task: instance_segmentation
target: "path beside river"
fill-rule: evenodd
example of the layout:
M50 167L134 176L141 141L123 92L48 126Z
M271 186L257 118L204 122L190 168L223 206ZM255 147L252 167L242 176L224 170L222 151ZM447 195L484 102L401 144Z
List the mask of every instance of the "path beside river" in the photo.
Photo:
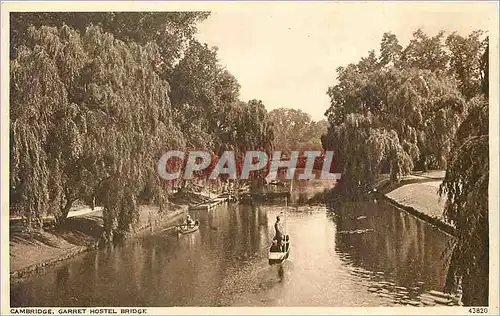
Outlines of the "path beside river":
M447 232L452 233L454 228L444 220L443 213L445 205L446 196L440 197L438 191L446 172L442 170L434 170L427 172L416 172L407 177L397 184L389 184L388 177L382 177L374 186L378 193L394 205L403 209L430 223L438 226Z

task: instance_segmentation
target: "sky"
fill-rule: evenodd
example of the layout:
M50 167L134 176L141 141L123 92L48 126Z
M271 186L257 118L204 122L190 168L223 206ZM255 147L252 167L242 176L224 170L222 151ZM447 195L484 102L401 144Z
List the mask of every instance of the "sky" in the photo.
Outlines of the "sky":
M220 61L238 80L241 86L241 99L247 101L254 98L262 100L268 110L283 107L299 109L311 115L314 120L325 119L324 113L329 108L329 98L326 93L328 87L336 83L336 68L355 62L367 55L369 50L373 49L378 53L383 33L390 31L396 35L404 47L409 41L414 31L421 27L428 35L435 35L440 29L449 34L455 31L465 36L475 29L489 30L492 22L490 18L492 6L484 3L414 3L398 4L394 2L378 3L345 3L288 4L287 6L274 3L266 6L236 7L212 11L211 17L199 25L198 39L212 46L217 46Z

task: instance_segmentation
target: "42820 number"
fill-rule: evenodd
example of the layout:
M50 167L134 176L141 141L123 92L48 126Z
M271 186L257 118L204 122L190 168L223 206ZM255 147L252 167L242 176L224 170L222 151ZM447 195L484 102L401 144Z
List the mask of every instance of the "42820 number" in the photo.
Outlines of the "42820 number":
M469 311L469 313L474 314L483 314L488 313L488 308L470 308Z

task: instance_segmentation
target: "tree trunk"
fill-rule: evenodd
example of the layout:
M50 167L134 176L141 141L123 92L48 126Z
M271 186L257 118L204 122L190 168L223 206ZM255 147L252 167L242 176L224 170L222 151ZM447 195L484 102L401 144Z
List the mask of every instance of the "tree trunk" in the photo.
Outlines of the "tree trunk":
M73 203L76 200L74 199L68 199L66 202L65 206L62 208L61 209L61 213L57 220L58 224L60 225L64 224L66 220Z
M489 304L489 250L486 246L482 257L477 264L477 269L471 272L469 276L464 277L463 282L463 290L462 301L465 306L488 306Z

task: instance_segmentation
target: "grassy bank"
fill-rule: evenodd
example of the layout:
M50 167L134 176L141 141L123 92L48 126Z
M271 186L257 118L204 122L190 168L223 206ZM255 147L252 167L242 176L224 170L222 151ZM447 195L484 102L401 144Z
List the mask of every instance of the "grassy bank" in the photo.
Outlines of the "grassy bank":
M445 204L445 200L439 196L438 190L444 176L444 171L432 171L424 173L414 173L403 180L399 183L390 183L388 177L381 177L374 187L375 193L397 207L401 208L413 215L431 224L452 235L455 235L455 228L444 221L443 212Z
M103 230L102 210L97 210L68 218L64 226L60 227L49 227L30 233L24 232L11 222L9 243L10 257L10 274L11 282L17 282L34 272L41 270L45 267L69 258L81 253L98 247ZM190 205L209 200L204 194L184 193L178 193L171 200L166 210L161 213L158 207L149 205L143 205L139 207L139 219L130 234L134 235L156 225L166 226L178 220L187 210Z

